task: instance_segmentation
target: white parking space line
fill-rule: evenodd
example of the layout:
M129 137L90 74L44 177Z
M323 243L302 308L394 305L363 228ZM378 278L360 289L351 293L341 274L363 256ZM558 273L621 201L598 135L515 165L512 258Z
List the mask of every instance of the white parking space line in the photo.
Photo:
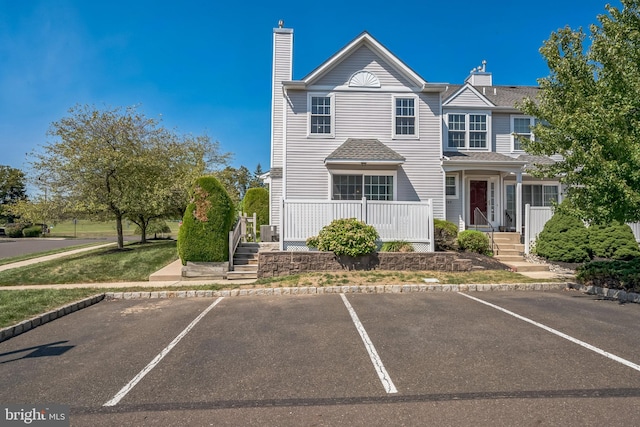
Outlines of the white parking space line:
M385 368L377 352L366 331L360 321L355 311L344 294L340 294L344 303L361 338L364 343L366 349L386 392L390 394L393 393L397 393L397 390Z
M549 332L592 351L640 372L640 365L634 363L594 346L578 339L570 336L559 331L515 313L496 305L464 293L457 292L458 294L488 306L512 316Z
M172 350L187 333L191 331L196 324L225 297L220 297L209 306L201 313L166 347L141 371L126 385L110 400L102 406L114 406L118 404L120 400L126 396L135 386L141 380Z

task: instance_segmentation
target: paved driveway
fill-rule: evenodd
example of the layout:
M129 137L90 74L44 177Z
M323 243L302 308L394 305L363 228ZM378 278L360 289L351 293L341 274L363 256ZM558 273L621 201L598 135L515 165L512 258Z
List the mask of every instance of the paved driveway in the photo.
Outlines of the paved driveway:
M478 292L474 293L366 294L105 301L0 343L0 403L30 403L51 402L71 405L71 425L385 425L568 425L640 425L640 352L640 305L622 304L575 292Z

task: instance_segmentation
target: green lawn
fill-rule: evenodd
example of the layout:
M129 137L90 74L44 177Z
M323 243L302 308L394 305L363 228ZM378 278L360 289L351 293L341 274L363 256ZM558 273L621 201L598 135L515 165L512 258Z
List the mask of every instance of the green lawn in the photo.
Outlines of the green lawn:
M135 244L128 245L122 250L111 248L98 249L28 266L0 272L0 286L77 283L117 282L124 281L147 281L150 274L158 270L178 258L175 241L156 241L145 245Z
M65 221L54 224L49 235L52 237L77 237L81 238L108 237L116 236L116 225L115 221L100 222L85 220L78 220L76 225L71 221ZM129 221L123 222L123 234L126 236L135 236L134 232L137 226ZM172 231L171 236L176 238L179 226L179 221L166 221Z

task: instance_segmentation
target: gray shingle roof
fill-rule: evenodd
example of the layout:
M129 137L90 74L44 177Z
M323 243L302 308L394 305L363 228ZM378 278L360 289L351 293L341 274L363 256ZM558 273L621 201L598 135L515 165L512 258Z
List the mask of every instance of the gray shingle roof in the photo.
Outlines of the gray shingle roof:
M524 97L536 98L540 89L535 86L473 86L478 92L495 105L499 107L514 107L517 102L521 101ZM443 93L443 102L445 102L464 85L450 85L447 90Z
M521 163L525 163L525 161L498 153L494 152L444 152L442 154L450 160L445 159L445 162L450 161L458 161L481 162L485 162L489 163L494 162L499 162L503 163L508 162Z
M373 161L381 161L404 162L405 158L376 139L365 139L349 138L339 147L330 154L324 161L358 161L362 162Z

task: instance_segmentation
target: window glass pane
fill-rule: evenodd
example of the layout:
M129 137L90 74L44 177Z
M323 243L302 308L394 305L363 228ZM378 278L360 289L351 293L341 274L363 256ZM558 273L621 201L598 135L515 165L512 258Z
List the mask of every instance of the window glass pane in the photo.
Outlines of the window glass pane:
M393 200L393 176L365 176L364 178L365 196L368 200Z
M311 107L310 130L311 134L331 134L331 101L330 97L311 97Z
M469 146L473 148L486 148L486 132L470 132L470 136Z
M362 198L362 175L333 175L332 198L334 200L358 200Z
M465 132L453 131L450 130L448 133L448 146L451 147L464 147L465 145Z
M554 202L557 202L558 198L558 187L556 186L544 186L543 191L543 205L546 206L552 206Z
M445 187L446 195L449 196L456 196L456 190L457 192L456 184L456 180L455 176L447 176L446 179L445 183Z
M396 98L395 111L396 116L395 121L395 131L396 135L415 135L415 108L414 104L415 100L412 98Z

